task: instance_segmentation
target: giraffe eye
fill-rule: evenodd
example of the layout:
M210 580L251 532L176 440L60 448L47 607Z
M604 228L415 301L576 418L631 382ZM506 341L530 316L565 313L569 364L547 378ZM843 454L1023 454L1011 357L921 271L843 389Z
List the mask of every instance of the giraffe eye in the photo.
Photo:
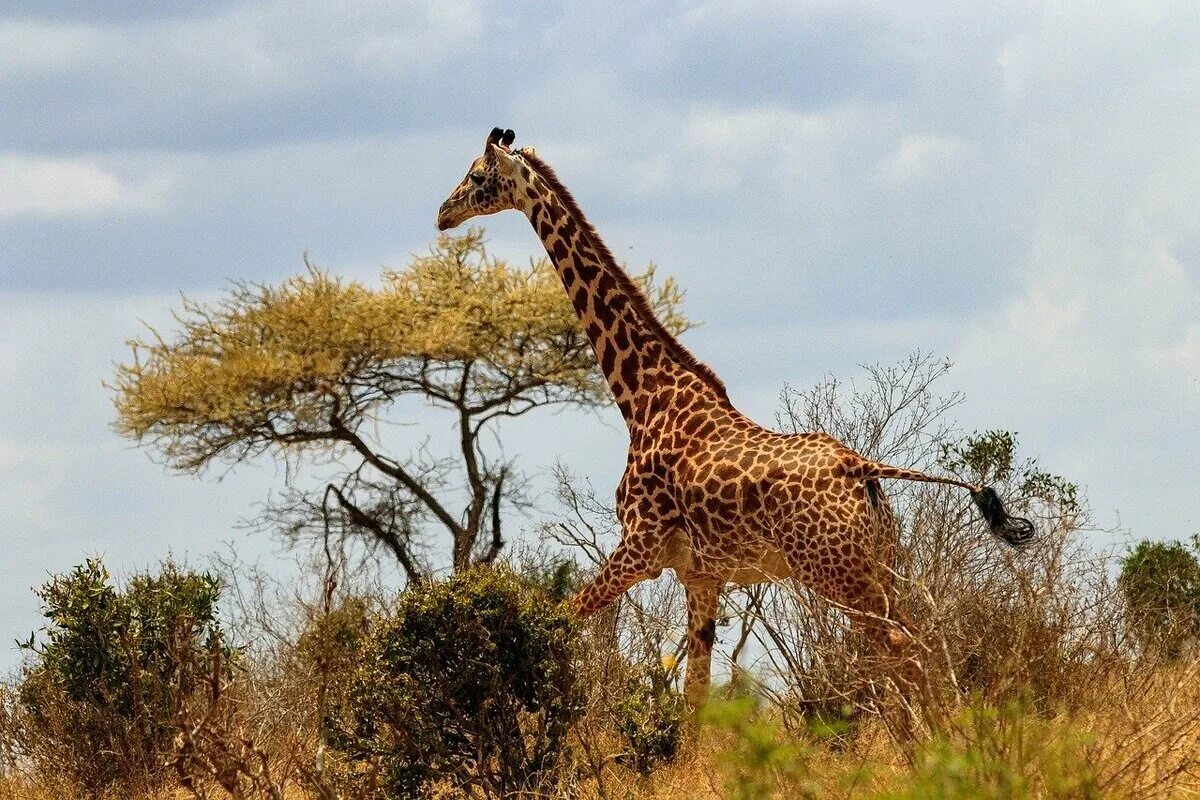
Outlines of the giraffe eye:
M485 179L484 173L480 172L472 172L469 176L472 181L475 185L482 185Z

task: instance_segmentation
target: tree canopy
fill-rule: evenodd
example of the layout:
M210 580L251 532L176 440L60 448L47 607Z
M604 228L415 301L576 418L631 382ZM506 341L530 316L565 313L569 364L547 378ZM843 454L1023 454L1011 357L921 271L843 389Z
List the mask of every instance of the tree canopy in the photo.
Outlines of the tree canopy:
M277 285L238 282L212 302L184 298L171 335L154 330L131 342L132 360L118 366L114 385L118 432L155 449L170 467L195 473L216 462L235 464L267 452L285 458L307 454L346 461L346 470L317 493L294 491L268 515L294 533L334 524L344 533L364 534L389 548L412 578L425 573L414 545L432 521L452 535L454 568L493 559L501 546L499 505L505 497L518 498L519 476L496 446L485 447L480 435L495 421L550 405L603 406L612 399L554 268L544 258L519 268L488 253L482 229L474 228L462 236L443 235L404 269L385 271L378 289L337 277L306 262L306 271ZM398 458L385 454L365 424L382 418L397 398L416 395L455 414L460 446L451 458L421 454ZM637 277L668 330L677 335L691 326L679 310L682 294L673 280L655 281L653 265ZM466 493L466 505L456 511L452 499Z
M1127 606L1127 613L1133 630L1143 647L1161 656L1177 659L1200 639L1200 535L1192 539L1189 546L1177 541L1167 542L1141 541L1127 553L1122 561L1118 584Z

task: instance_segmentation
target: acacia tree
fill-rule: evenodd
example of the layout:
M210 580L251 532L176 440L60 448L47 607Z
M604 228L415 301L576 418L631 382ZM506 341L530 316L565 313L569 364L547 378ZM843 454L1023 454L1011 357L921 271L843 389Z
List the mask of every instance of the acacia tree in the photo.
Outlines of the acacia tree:
M600 407L610 402L609 392L555 271L544 258L520 269L488 253L482 229L474 228L459 236L443 235L403 270L385 271L380 288L342 280L306 263L307 271L276 286L236 282L215 303L184 299L173 335L156 332L131 342L132 361L118 366L114 385L118 432L150 447L173 469L197 473L216 463L236 464L267 453L292 465L303 458L334 473L317 488L298 488L291 468L281 498L268 506L264 520L296 537L315 534L359 537L392 553L410 580L421 580L430 570L430 550L447 541L454 570L495 559L503 546L501 505L523 503L522 477L495 437L498 422L549 406ZM412 395L448 412L455 422L458 442L450 453L434 453L426 446L404 456L387 453L372 423L385 419L398 400ZM683 296L671 278L655 283L652 265L638 278L668 330L679 334L691 326L678 310Z

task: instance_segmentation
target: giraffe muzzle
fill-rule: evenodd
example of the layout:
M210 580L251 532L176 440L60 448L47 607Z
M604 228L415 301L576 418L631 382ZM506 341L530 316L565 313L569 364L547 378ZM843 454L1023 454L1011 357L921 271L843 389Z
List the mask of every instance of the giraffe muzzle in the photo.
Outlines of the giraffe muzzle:
M447 200L439 209L436 221L436 226L439 231L444 231L456 227L458 222L454 214L454 204Z

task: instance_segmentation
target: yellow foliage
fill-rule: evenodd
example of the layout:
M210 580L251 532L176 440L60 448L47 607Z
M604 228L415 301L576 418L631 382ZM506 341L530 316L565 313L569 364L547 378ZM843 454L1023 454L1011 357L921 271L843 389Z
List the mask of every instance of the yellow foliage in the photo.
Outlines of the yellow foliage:
M277 286L237 283L215 304L184 299L176 333L168 338L151 329L147 337L131 341L133 361L118 366L114 384L118 431L124 436L155 441L170 463L182 469L199 469L216 457L238 459L275 445L294 446L337 439L339 430L350 429L400 394L417 393L470 414L519 414L539 405L567 402L594 406L609 402L609 393L554 268L544 259L520 269L488 254L480 228L459 236L440 236L427 255L415 258L406 269L385 272L379 289L338 278L313 266ZM667 328L677 334L690 326L679 310L682 294L670 278L655 285L652 266L638 278Z

